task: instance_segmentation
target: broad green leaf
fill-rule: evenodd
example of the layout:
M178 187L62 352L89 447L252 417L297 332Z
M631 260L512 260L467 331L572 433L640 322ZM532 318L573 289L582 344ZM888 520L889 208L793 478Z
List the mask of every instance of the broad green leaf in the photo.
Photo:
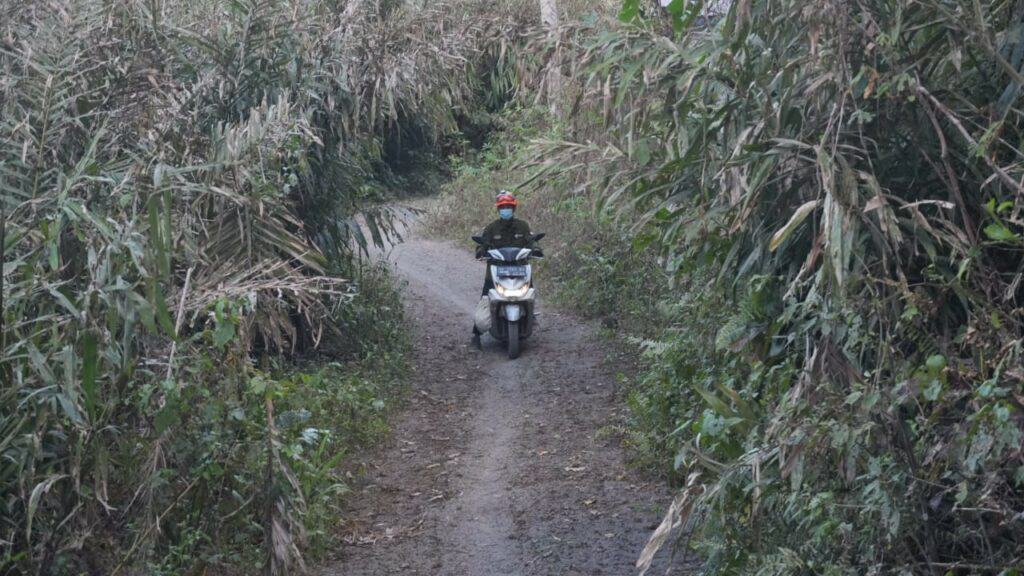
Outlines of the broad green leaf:
M947 366L947 362L944 356L936 354L931 356L926 360L926 365L930 371L937 372L942 370Z
M213 334L213 343L218 349L222 349L225 345L235 337L236 331L234 323L229 320L226 320L222 322L218 322Z
M257 395L262 395L266 392L267 388L267 383L265 379L261 376L255 376L249 380L249 388L251 392Z
M639 14L640 0L624 0L620 11L618 17L622 22L630 23L637 19Z
M1001 242L1007 242L1019 239L1019 236L1011 231L1003 224L999 222L989 224L989 225L984 228L984 232L989 239Z

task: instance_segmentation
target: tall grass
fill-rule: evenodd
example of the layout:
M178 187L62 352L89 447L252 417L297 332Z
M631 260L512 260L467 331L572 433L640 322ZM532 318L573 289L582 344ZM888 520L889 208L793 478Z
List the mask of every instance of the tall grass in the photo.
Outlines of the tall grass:
M326 371L294 367L292 361L318 348L346 353L338 361L366 363L399 349L398 332L383 328L399 322L397 298L358 264L357 253L389 231L386 215L367 209L377 182L386 181L399 149L437 150L491 86L480 83L481 72L495 70L496 82L510 73L499 50L530 22L467 0L420 7L404 2L227 0L149 1L55 0L0 2L0 206L3 210L3 323L0 335L0 573L177 573L209 567L286 574L302 568L303 552L323 528L323 495L334 489L334 470L351 435L337 416L312 406L336 406L360 414L377 411L396 375L379 373L380 383L361 377L355 365ZM366 216L368 235L354 222L360 211Z

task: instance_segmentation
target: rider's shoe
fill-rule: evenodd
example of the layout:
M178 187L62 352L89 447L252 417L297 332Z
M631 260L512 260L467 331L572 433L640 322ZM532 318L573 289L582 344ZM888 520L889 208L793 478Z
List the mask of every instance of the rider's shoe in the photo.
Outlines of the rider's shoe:
M482 350L481 338L479 334L473 333L471 343L474 348L478 350Z

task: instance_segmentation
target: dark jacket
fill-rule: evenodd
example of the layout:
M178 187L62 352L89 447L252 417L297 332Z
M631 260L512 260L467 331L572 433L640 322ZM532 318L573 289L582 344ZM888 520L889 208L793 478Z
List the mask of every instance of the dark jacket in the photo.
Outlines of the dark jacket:
M484 240L484 246L477 246L477 257L485 256L488 249L507 247L517 247L524 248L533 246L531 239L531 232L527 222L514 217L508 220L497 219L486 227L481 235Z

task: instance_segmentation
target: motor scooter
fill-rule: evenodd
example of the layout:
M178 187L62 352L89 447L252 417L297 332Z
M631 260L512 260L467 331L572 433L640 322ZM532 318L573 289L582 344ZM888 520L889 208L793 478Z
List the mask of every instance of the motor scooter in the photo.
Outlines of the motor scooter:
M486 296L490 313L489 333L494 338L506 344L509 358L514 360L519 356L521 343L532 334L536 323L535 306L537 295L532 283L532 269L530 260L543 257L543 252L538 248L527 248L511 247L489 248L481 236L473 236L473 241L487 249L487 264L494 286ZM542 239L546 234L535 234L531 239L531 245Z

